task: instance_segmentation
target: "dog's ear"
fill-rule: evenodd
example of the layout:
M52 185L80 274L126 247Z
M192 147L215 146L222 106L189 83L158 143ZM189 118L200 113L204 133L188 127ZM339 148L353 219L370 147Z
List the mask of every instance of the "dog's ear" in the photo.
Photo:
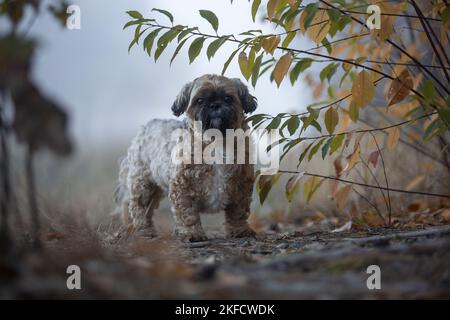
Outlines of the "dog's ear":
M183 86L183 87L180 92L177 96L171 108L172 111L175 116L179 116L185 112L189 104L190 100L191 93L195 80L191 82L190 82Z
M245 113L250 113L254 111L257 107L257 98L250 94L248 88L241 80L237 78L233 78L232 80L234 81L237 87L240 100Z

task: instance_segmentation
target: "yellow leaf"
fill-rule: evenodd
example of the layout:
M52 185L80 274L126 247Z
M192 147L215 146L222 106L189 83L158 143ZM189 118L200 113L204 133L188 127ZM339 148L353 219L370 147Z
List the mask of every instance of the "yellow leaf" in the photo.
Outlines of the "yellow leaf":
M364 213L363 212L362 218L365 223L369 226L374 227L380 227L384 225L384 220L377 214L373 212L369 211Z
M273 74L275 82L276 82L278 87L279 87L282 81L289 70L289 68L292 62L293 58L290 52L288 52L280 58L275 67L274 70Z
M388 151L389 149L391 151L395 149L398 143L400 136L400 130L398 127L394 127L387 130L388 132L387 143Z
M327 10L318 10L306 32L309 38L318 45L321 43L328 33L330 29L330 20L328 15Z
M281 38L279 37L281 36L269 36L271 37L266 37L262 40L261 44L264 50L268 53L273 54L279 43Z
M246 80L248 80L251 74L251 69L249 73L249 62L247 56L247 55L243 50L239 55L238 60L239 66L242 74Z
M375 87L371 79L370 75L367 71L363 70L356 77L354 81L352 86L352 90L353 102L359 107L363 107L370 103L374 97L375 91Z
M409 191L414 189L424 181L426 177L425 175L421 175L414 178L414 179L410 181L406 187L406 191L407 190Z
M311 177L305 182L304 186L304 190L303 191L306 199L308 203L312 197L317 190L320 186L323 180L318 177L317 177L313 176L315 177Z
M371 30L371 34L375 36L380 38L382 40L387 40L391 35L394 31L394 27L395 17L382 15L380 23L382 27L379 29L375 29Z
M346 205L349 194L352 188L351 185L347 185L342 188L336 193L335 197L337 204L337 208L339 209L343 209L345 206Z
M267 6L267 15L269 20L271 21L275 15L276 11L277 3L278 5L279 0L269 0Z
M441 213L441 215L444 221L446 222L450 222L450 209L444 209Z
M333 134L335 128L339 122L339 115L336 109L332 107L325 112L324 120L327 130L330 134Z
M359 144L358 144L353 153L347 157L347 161L348 161L346 168L343 170L347 171L350 171L356 164L359 160L360 159L361 149Z
M405 68L398 77L391 81L391 85L388 92L387 99L389 102L388 106L395 104L403 100L409 94L410 90L413 86L413 81L407 69Z
M290 178L286 184L285 189L286 187L286 196L289 202L291 202L293 198L293 196L298 187L299 182L300 180L303 176L303 172L300 173L295 175Z

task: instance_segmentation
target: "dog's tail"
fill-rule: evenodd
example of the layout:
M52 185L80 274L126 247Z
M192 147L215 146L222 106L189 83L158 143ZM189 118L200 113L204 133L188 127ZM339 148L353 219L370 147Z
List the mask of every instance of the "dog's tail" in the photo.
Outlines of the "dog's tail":
M119 159L119 165L120 167L118 179L114 190L114 200L117 205L121 204L128 199L129 195L129 192L126 183L126 181L128 173L128 164L127 157L125 156Z

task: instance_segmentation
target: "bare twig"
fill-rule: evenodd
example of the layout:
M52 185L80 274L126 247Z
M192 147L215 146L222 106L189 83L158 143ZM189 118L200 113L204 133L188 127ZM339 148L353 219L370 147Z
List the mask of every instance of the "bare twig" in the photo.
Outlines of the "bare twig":
M389 190L389 185L387 176L385 163L383 154L382 153L377 140L373 132L370 132L371 136L372 136L375 143L381 159L382 161L383 170L384 174L387 191L388 202L389 206L388 205L389 215L388 217L389 221L389 225L391 225L392 217L392 208Z
M385 226L386 224L386 223L385 219L381 213L378 207L369 200L368 198L358 191L357 190L357 189L352 186L352 190L367 202L370 206L374 208L378 215L384 222Z
M324 138L332 137L345 134L356 133L365 133L370 132L383 131L396 127L402 126L415 121L428 117L437 113L438 112L432 112L427 114L426 114L416 118L409 120L407 120L387 126L383 127L368 129L362 129L339 133L331 134L327 134L318 136L308 137L304 137L301 139L306 140L316 140Z
M416 191L412 191L394 188L380 187L373 185L358 182L340 178L336 177L313 173L307 172L303 172L288 170L280 170L277 172L284 173L293 174L297 174L301 173L306 176L311 176L326 179L339 181L345 183L362 186L364 187L376 189L388 190L391 192L403 193L408 194L414 194L428 196L433 197L446 198L450 199L450 195L433 193Z
M414 0L411 0L411 2L419 16L420 16L420 23L421 23L429 42L437 58L443 69L444 74L447 80L448 84L450 84L450 77L448 72L444 67L444 63L440 54L436 47L431 35L432 34L437 42L438 43L440 44L440 47L444 56L445 56L447 60L447 64L449 64L448 57L446 57L445 52L445 51L439 41L434 33L434 32L430 25L424 21L424 17L422 12Z

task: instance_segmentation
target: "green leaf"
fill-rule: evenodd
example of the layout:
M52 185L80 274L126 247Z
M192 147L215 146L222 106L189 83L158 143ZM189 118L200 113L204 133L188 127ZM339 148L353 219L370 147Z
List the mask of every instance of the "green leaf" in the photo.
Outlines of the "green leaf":
M240 49L240 47L238 47L229 57L227 61L226 61L222 70L221 75L224 75L229 65L236 54Z
M444 109L442 108L438 110L438 114L440 118L441 118L444 123L450 124L450 109Z
M203 46L203 44L206 38L204 37L198 37L192 42L189 48L188 53L190 63L192 63L200 53Z
M304 71L311 66L311 65L313 61L311 58L304 58L299 61L296 64L292 69L290 73L290 81L292 85L293 85L298 78L299 74Z
M126 13L130 16L135 19L142 19L144 18L140 12L133 10L131 11L127 11Z
M310 143L303 151L300 156L299 159L297 166L298 167L302 162L308 153L308 152L313 145L315 143Z
M350 103L349 110L349 115L352 121L354 122L358 121L359 117L359 108L353 101Z
M178 36L177 41L179 42L185 37L189 34L196 30L198 30L198 27L191 27L193 28L188 28L180 32L180 34Z
M331 45L327 39L328 38L324 38L321 43L322 43L323 47L324 45L326 49L328 54L331 54L332 53L332 49Z
M259 77L259 73L262 60L263 56L264 56L264 52L263 52L256 58L252 71L252 75L251 82L253 87L255 87L258 79Z
M300 124L300 120L299 120L298 116L293 116L287 121L287 125L288 131L291 136L295 133L298 128Z
M318 151L325 140L325 138L321 138L323 139L320 139L318 143L316 143L316 144L311 150L311 151L308 156L308 161L312 161L311 160L313 157L317 152Z
M426 141L430 140L433 135L433 133L438 127L438 119L436 119L432 122L431 122L425 130L424 134L423 135L423 139Z
M136 42L136 44L138 44L139 38L140 38L142 25L140 25L136 27L134 35L134 39Z
M200 15L210 23L215 32L217 32L219 24L219 21L217 17L212 11L206 10L199 10Z
M315 16L319 8L318 5L318 3L311 3L307 5L304 10L305 10L307 14L305 19L304 22L304 28L307 29L309 29L308 28Z
M129 53L131 49L136 43L136 39L133 39L130 43L128 49L128 53Z
M436 96L437 94L433 83L431 80L427 80L424 82L423 89L423 93L424 97L427 102L431 103Z
M298 139L291 140L283 146L283 152L280 158L280 161L287 155L290 150L298 144L302 142L305 139L301 138L296 138Z
M332 138L332 140L330 144L330 155L332 154L341 147L346 135L344 134L338 134Z
M333 8L327 10L328 15L332 23L333 22L337 22L341 16L340 10Z
M228 40L229 36L224 36L215 40L210 43L207 49L207 55L209 61L215 54L220 47Z
M163 14L164 15L169 18L170 21L173 25L173 21L174 19L172 14L166 10L154 8L153 7L152 11L156 11Z
M129 21L124 25L123 30L131 26L138 24L142 24L146 22L151 22L156 20L153 19L137 19L139 20L135 20Z
M172 41L178 34L181 31L178 29L171 29L165 33L158 39L157 46L154 56L155 61L155 63L162 53L167 47L168 43Z
M288 34L283 41L281 46L285 48L287 48L292 41L295 37L296 36L296 32L289 32Z
M257 124L268 117L268 115L264 114L255 114L247 118L246 119L245 121L252 124L252 126L256 126L254 125Z
M170 66L174 60L183 46L189 38L189 37L185 39L180 42L176 48L172 57L170 61Z
M339 121L339 117L338 113L336 109L331 107L325 113L324 120L327 130L330 134L333 134L334 130L336 127Z
M252 5L251 9L252 19L254 23L255 21L256 14L260 5L261 1L262 0L254 0L252 4Z
M339 20L338 25L338 30L341 31L352 21L351 16L346 14L347 15L343 15Z
M329 82L331 78L335 73L336 72L339 65L336 63L329 63L320 73L320 77L321 81L324 81L325 77Z
M322 148L322 159L325 159L326 155L327 155L330 147L331 142L333 138L329 138L326 142L325 144Z
M266 130L268 130L277 129L279 126L281 122L281 118L280 116L276 116L269 124L266 128Z
M446 28L450 23L450 6L447 5L445 9L443 10L441 14L442 23Z
M144 50L146 50L149 56L150 54L151 56L151 52L154 41L157 36L162 29L160 28L158 29L156 29L149 33L144 40L143 44Z
M136 27L133 40L131 42L128 48L128 53L129 53L132 47L136 44L137 44L140 37L145 31L146 30L142 31L141 30L142 25L140 25Z

